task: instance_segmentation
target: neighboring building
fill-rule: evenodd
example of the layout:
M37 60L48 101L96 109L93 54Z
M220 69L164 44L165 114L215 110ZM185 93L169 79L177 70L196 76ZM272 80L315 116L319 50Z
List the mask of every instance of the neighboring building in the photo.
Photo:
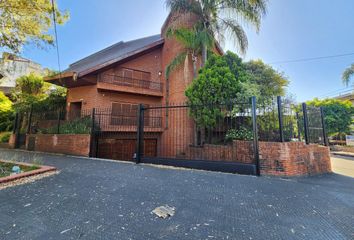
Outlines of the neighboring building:
M346 93L348 94L339 95L333 98L336 99L346 101L346 100L350 101L354 106L354 94L352 93Z
M3 52L2 57L0 60L0 91L2 91L6 94L9 94L16 85L16 79L24 75L26 75L32 72L41 74L43 71L41 65L32 61L7 52Z
M100 157L124 159L131 159L135 150L136 126L136 117L138 104L142 103L146 106L157 105L167 105L171 103L184 103L186 99L184 91L189 83L193 80L192 68L192 61L182 67L178 68L166 79L165 74L166 67L176 55L184 49L175 39L165 38L165 34L168 28L176 26L192 27L196 21L190 14L177 17L170 15L164 24L160 34L126 42L119 42L72 64L60 75L45 80L51 83L64 86L68 89L67 96L67 107L68 117L76 115L84 110L108 108L112 117L101 131L108 134L99 142L100 148L115 149L115 153L99 153ZM159 142L177 133L176 129L167 128L164 124L167 116L160 111L152 116L146 116L145 125L151 133L150 139L145 141L149 151L146 155L155 155ZM190 131L185 131L193 134L194 122L189 124ZM222 50L216 45L215 52L222 54Z

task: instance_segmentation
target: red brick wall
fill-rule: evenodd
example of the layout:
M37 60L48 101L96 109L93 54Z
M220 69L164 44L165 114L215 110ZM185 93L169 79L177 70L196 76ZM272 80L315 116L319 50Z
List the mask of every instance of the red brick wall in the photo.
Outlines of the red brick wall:
M315 144L307 145L301 142L289 142L285 143L273 142L259 142L260 165L261 169L261 175L284 176L298 176L322 174L331 172L331 165L329 148ZM185 158L190 159L199 159L217 161L227 161L245 163L254 163L254 158L253 141L235 141L231 144L226 146L220 145L205 144L203 147L189 147L189 151L187 151ZM175 157L182 157L180 156L172 156Z
M85 134L79 135L80 134L75 135L63 134L64 135L41 134L35 135L28 135L27 138L26 145L28 145L28 140L31 136L35 138L35 146L34 150L42 152L59 153L71 155L84 156L89 156L90 146L90 135Z
M260 142L259 145L260 156L261 174L265 175L288 176L292 176L313 175L327 173L331 172L330 152L328 147L313 144L307 145L301 142L275 143L277 142Z
M220 161L235 162L237 158L237 162L250 164L254 163L253 146L251 142L243 141L233 141L233 143L229 145L222 145L204 144L203 147L196 146L190 146L186 157L188 159L198 159L214 161Z
M9 145L10 148L15 148L16 136L16 134L11 134L8 145Z

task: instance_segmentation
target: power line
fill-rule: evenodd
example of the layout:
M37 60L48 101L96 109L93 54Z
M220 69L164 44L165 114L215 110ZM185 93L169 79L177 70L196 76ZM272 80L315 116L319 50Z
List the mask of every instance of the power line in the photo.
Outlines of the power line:
M58 38L57 29L56 25L57 25L56 21L56 17L55 10L54 0L51 0L52 6L53 21L54 25L55 38L56 44L57 58L58 64L59 76L59 80L61 83L61 71L60 58L59 49Z
M324 59L327 59L343 57L348 56L354 55L354 52L350 53L340 54L335 55L323 56L317 57L305 58L290 60L276 61L268 63L270 64L274 64L291 63L301 62L312 61Z
M337 90L330 91L321 95L319 95L319 97L326 96L333 94L337 94L343 92L345 92L349 90L353 90L354 89L350 87L346 87L346 88L337 89Z
M353 93L353 89L349 89L349 90L339 92L325 95L320 96L319 98L325 98L336 97L343 96L348 94L352 94Z

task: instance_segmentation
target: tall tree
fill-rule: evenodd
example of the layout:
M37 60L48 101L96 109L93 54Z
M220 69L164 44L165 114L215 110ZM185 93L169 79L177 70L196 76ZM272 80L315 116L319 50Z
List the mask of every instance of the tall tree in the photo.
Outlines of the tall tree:
M170 9L172 13L179 13L183 14L188 13L194 14L197 18L199 31L205 31L213 38L221 42L224 41L226 34L230 35L239 49L241 53L245 53L248 46L248 42L246 34L240 23L245 23L254 26L258 32L262 18L266 13L266 0L166 0L166 4ZM206 64L208 47L203 43L202 50L202 65Z
M53 36L48 31L53 25L52 16L53 12L53 8L51 0L8 0L4 1L0 1L0 48L6 48L15 52L19 52L22 46L30 42L34 43L38 46L42 46L43 44L54 44ZM69 16L68 12L59 10L57 5L54 3L54 10L58 24L64 24Z
M166 77L168 78L171 72L175 70L177 67L183 63L188 63L188 60L191 59L193 66L193 78L195 79L197 76L197 57L201 54L203 43L210 48L213 44L213 39L209 37L209 35L204 31L200 31L196 28L192 29L182 28L174 29L170 28L167 32L166 36L170 38L174 38L184 46L184 50L173 59L166 69Z
M347 86L349 85L350 80L353 75L354 77L354 64L353 64L345 70L342 75L342 79L344 84Z

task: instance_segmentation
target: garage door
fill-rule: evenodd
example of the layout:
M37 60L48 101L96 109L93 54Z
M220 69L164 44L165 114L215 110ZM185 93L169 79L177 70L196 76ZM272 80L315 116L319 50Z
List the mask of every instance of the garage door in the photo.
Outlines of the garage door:
M136 139L99 139L98 142L97 156L100 158L110 159L117 160L134 161L134 154L136 150ZM144 155L146 156L153 157L157 155L157 139L144 139Z

